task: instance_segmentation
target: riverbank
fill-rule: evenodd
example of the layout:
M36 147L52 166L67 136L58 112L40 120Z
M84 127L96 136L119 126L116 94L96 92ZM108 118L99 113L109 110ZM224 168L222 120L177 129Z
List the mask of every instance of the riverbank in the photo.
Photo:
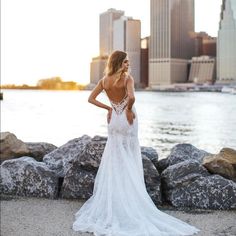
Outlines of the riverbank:
M204 84L186 83L178 83L174 84L166 85L161 85L151 88L146 88L146 91L166 92L220 92L225 93L236 94L236 84L224 84L220 83L212 84Z
M62 236L91 236L94 234L85 233L81 234L72 230L72 226L74 219L74 215L83 204L85 201L60 199L55 200L40 198L12 197L3 197L1 204L1 235L4 236ZM166 213L178 218L186 222L195 226L201 230L196 236L231 236L236 235L236 227L235 222L236 214L236 210L229 210L225 211L217 210L208 210L198 209L192 210L188 209L182 210L177 210L169 206L159 208Z

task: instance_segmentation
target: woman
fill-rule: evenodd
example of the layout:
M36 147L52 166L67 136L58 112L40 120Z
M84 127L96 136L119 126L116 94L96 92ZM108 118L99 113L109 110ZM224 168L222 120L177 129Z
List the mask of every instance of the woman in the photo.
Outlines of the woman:
M107 117L108 125L108 138L94 184L93 195L89 198L75 215L76 219L73 225L73 230L83 232L92 232L97 236L162 236L192 235L200 230L186 223L158 210L146 190L140 147L138 139L138 124L136 112L134 106L135 99L134 92L134 79L128 74L129 64L129 60L126 53L122 51L115 51L110 56L107 64L105 77L100 80L90 95L88 101L93 104L108 111ZM110 101L111 107L95 99L103 91L105 91Z

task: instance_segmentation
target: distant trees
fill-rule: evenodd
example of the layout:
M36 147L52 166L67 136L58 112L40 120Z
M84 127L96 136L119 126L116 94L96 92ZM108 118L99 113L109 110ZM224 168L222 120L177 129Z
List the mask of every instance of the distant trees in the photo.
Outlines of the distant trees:
M6 85L1 85L0 88L3 89L40 89L36 86L32 86L25 84L21 85L9 84L4 84Z
M76 82L72 81L65 82L59 77L51 77L53 78L46 79L42 79L38 81L37 86L38 87L41 89L47 89L52 90L50 89L57 90L77 90L78 88L78 86Z
M62 81L61 77L57 76L56 77L46 78L47 79L42 79L38 81L36 86L31 86L26 84L20 85L11 84L1 85L0 88L5 89L34 89L53 90L81 90L85 89L85 86L83 85L77 84L76 82L72 81Z

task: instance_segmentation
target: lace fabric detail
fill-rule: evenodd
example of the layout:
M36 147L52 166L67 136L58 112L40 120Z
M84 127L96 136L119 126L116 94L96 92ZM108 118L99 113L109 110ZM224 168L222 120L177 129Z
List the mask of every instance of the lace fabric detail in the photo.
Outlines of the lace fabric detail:
M124 110L128 103L128 98L126 95L122 100L121 102L116 103L111 100L110 101L112 107L116 113L120 115Z

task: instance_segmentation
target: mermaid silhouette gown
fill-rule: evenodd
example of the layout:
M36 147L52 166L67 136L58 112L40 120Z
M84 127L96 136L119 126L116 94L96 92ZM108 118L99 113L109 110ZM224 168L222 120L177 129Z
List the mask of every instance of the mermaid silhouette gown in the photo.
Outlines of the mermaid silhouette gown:
M134 105L132 109L136 116L132 125L128 123L124 109L127 105L128 100L126 96L120 103L116 103L110 100L111 105L113 109L111 119L108 125L108 137L99 168L94 183L93 195L87 200L75 215L75 220L72 227L74 231L85 232L93 232L95 236L167 236L190 235L197 233L200 230L192 226L159 210L155 205L146 190L144 179L142 160L140 147L138 139L138 120Z

